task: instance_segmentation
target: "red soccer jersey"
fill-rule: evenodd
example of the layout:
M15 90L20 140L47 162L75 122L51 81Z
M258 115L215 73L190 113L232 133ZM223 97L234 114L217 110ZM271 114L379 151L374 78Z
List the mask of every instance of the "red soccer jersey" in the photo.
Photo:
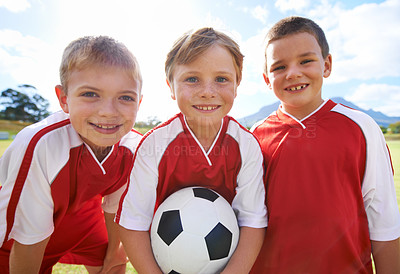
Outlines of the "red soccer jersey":
M107 236L102 209L102 197L105 197L105 211L114 212L120 198L115 194L126 185L132 164L134 151L141 137L139 133L131 131L119 143L115 144L107 157L99 163L90 148L84 144L79 136L72 127L66 114L59 112L39 123L22 130L0 160L0 183L2 187L0 191L0 241L5 243L0 251L0 265L8 265L9 250L14 239L23 244L32 244L40 242L51 235L43 260L42 270L56 263L60 257L70 252L64 261L90 265L102 265L102 257L107 246ZM79 249L84 253L79 255ZM85 244L88 249L84 252Z
M266 226L266 211L264 203L264 189L262 181L263 174L261 149L255 137L229 116L224 118L219 132L210 149L206 152L188 127L182 114L178 114L174 117L145 136L142 140L137 150L127 193L121 198L121 204L116 217L117 222L128 229L139 230L149 230L154 211L160 203L172 193L182 188L190 186L202 186L215 190L231 203L237 214L239 225L254 227L258 228Z
M263 246L251 273L372 273L369 222L372 232L378 238L385 234L395 240L399 234L399 216L395 198L393 202L393 191L390 187L393 183L391 164L383 138L379 128L369 117L361 113L336 104L329 100L311 115L299 121L279 109L254 129L254 133L261 143L266 169L266 200L268 212L268 226ZM389 202L390 213L386 212L374 201L380 194L374 192L376 185L376 175L383 176L379 178L388 192L385 196ZM374 217L374 210L383 213L378 217ZM366 158L373 163L366 167Z

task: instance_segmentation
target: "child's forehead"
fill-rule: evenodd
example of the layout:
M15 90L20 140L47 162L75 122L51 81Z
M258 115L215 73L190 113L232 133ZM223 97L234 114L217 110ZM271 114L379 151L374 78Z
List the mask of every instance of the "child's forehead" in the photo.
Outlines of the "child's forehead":
M279 38L273 40L268 43L266 49L266 54L271 53L283 49L283 47L288 48L292 48L296 49L300 46L317 47L320 49L317 38L312 34L304 31L305 32L298 32L289 34Z
M114 65L110 66L110 65L94 63L90 63L92 64L88 64L77 66L71 69L69 73L71 75L78 73L88 72L102 74L119 74L123 76L125 76L133 80L137 81L139 79L135 79L132 70L126 68L122 66Z
M210 47L195 58L189 62L184 64L177 64L176 68L180 71L188 69L197 69L201 68L209 70L216 70L223 71L232 69L235 70L235 64L233 56L230 51L223 46L217 45Z

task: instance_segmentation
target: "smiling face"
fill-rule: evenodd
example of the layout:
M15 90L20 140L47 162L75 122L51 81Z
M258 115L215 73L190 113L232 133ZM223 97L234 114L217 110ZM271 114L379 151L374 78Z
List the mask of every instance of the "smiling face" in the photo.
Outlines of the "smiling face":
M141 97L137 81L133 80L125 70L113 67L91 66L82 70L75 70L71 72L68 83L68 92L64 91L61 86L57 86L56 90L62 110L70 115L71 124L81 137L91 148L95 153L107 150L108 148L116 143L133 128L138 110Z
M236 71L231 53L224 47L217 44L209 48L197 58L193 61L187 64L178 64L174 69L172 82L168 83L171 90L171 95L174 100L177 100L178 106L186 118L188 125L197 137L209 131L211 135L220 128L222 118L228 114L232 107L238 85Z
M330 75L332 64L332 59L330 55L323 59L320 46L314 36L306 32L289 35L283 38L270 42L266 50L267 74L264 74L265 81L281 102L284 110L299 119L302 119L319 107L323 101L321 96L322 80Z

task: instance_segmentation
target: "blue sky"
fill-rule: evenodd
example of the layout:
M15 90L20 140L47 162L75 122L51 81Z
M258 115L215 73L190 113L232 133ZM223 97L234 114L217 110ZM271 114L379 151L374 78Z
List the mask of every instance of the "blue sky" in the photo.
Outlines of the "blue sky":
M23 84L34 85L40 94L51 102L51 112L59 109L53 87L59 83L58 70L63 50L70 41L85 35L109 35L126 44L139 60L144 80L142 105L139 111L138 120L145 120L152 115L164 120L178 112L177 103L170 98L169 90L165 82L164 65L165 57L173 42L187 30L210 26L229 34L238 42L245 56L243 77L234 106L230 114L238 119L257 112L261 107L278 101L265 84L262 77L263 63L264 38L267 31L275 22L286 16L297 15L308 17L316 21L325 31L333 57L333 73L324 81L323 98L341 96L366 109L372 108L391 116L400 116L400 0L374 1L362 0L281 0L273 1L250 0L246 1L234 0L151 0L147 1L139 0L0 0L0 91Z

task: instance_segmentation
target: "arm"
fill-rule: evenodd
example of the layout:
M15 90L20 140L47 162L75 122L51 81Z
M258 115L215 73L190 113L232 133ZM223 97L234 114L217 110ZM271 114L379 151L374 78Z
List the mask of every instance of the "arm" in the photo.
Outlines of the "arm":
M240 227L240 236L239 240L238 245L230 260L222 273L249 273L255 261L262 246L264 238L265 232L265 228L260 228Z
M124 228L120 225L119 229L122 242L130 260L135 269L139 273L162 273L155 260L152 250L150 240L149 231L141 231L129 230Z
M108 234L108 245L106 255L104 259L103 267L101 273L106 273L115 267L124 267L127 261L125 252L120 240L118 225L114 222L114 218L115 214L111 213L104 212L105 222Z
M43 258L45 249L50 238L50 236L44 240L38 243L31 245L25 245L15 241L14 242L11 250L9 262L10 266L10 273L14 274L15 273L39 273L40 268Z
M400 273L400 237L392 241L371 241L372 247L372 253L375 265L376 272L377 274L396 273Z

